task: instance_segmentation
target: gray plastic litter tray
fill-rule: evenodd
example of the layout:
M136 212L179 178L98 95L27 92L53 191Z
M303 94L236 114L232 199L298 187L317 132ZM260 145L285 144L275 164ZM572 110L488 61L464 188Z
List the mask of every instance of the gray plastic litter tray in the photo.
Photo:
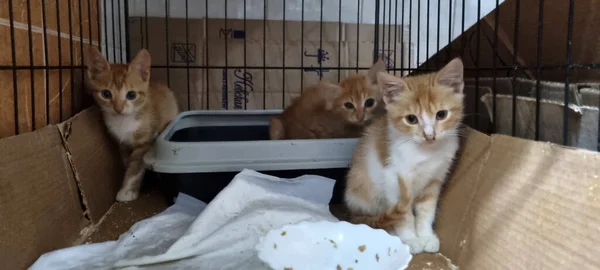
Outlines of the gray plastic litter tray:
M148 170L155 172L159 181L170 186L161 189L168 189L166 196L171 198L179 192L186 193L206 202L210 201L237 173L246 168L280 177L291 178L307 174L316 174L337 180L332 203L341 202L345 177L358 139L283 140L269 140L269 120L271 115L279 114L282 110L257 110L253 111L191 111L182 113L175 118L156 139L155 146L143 157Z
M191 111L182 113L175 118L157 138L154 148L144 157L144 161L150 170L163 173L186 173L240 171L245 168L260 171L335 168L348 168L357 139L285 140L269 140L268 134L269 116L281 113L281 110L269 110L257 111ZM176 134L183 130L187 130L186 134Z

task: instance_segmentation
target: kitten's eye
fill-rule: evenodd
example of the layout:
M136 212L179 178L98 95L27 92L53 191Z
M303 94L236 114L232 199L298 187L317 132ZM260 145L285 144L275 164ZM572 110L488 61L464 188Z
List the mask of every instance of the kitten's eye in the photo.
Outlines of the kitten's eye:
M106 99L108 99L112 98L112 93L108 90L102 90L101 92L101 96Z
M413 125L418 123L418 120L416 116L414 115L409 115L405 117L406 121L410 124Z
M137 93L134 91L128 91L126 95L126 98L129 100L133 100L137 97Z
M364 104L365 107L371 107L373 106L375 102L373 98L370 98L366 100Z
M354 107L354 105L352 103L348 102L347 102L344 104L345 108L349 109L353 109Z
M448 111L446 110L441 110L436 113L436 119L439 120L444 120L447 116Z

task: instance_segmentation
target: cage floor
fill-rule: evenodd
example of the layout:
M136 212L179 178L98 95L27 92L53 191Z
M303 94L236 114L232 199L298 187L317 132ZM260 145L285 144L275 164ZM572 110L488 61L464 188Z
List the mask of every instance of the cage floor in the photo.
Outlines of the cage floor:
M87 239L86 243L95 243L115 240L137 222L144 219L148 218L165 210L168 206L163 195L158 190L156 187L146 187L138 199L132 202L122 203L116 204L103 220L102 223L98 226L98 230ZM428 269L443 270L453 270L458 268L453 267L445 257L439 254L420 254L413 258L407 270L424 270ZM332 214L341 220L348 220L348 213L344 205L337 204L329 206Z

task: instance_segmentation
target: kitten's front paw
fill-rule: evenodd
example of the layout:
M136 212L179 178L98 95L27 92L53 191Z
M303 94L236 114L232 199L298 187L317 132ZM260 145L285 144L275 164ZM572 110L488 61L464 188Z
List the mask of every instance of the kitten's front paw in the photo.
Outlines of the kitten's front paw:
M410 252L412 254L418 254L422 252L423 250L423 246L421 241L417 238L410 238L408 239L402 239L402 242L405 244L409 246Z
M434 234L430 235L427 235L419 237L421 241L423 249L423 251L431 253L435 253L439 252L440 245L439 238Z
M121 189L118 193L116 197L116 200L120 202L126 202L135 200L138 197L139 193L128 189Z

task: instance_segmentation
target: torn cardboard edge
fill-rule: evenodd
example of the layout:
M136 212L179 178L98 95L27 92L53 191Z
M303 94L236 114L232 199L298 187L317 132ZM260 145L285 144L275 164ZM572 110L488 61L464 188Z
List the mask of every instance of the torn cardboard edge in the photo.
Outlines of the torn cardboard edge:
M81 205L82 206L83 216L91 222L89 211L89 205L86 197L85 192L81 183L80 176L77 171L77 170L73 161L73 157L69 148L68 139L71 132L71 125L70 119L66 121L58 124L57 128L61 136L66 157L69 162L72 174L78 188L78 192Z

